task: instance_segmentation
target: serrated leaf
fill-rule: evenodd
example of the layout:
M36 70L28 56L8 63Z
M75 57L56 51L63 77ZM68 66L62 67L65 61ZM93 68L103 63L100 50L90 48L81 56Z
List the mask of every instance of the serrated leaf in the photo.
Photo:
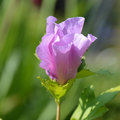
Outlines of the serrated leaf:
M113 88L106 91L102 93L97 97L94 96L94 92L92 87L87 88L83 91L79 100L79 104L72 116L71 119L72 120L93 120L101 116L102 115L107 111L109 110L105 107L105 103L106 104L112 100L120 91L120 86L117 87Z
M55 99L57 103L59 103L61 98L64 96L71 87L75 80L76 79L69 80L65 85L61 85L59 84L54 80L48 79L50 80L45 80L39 77L37 78L40 79L42 85L49 90L49 91L53 96Z

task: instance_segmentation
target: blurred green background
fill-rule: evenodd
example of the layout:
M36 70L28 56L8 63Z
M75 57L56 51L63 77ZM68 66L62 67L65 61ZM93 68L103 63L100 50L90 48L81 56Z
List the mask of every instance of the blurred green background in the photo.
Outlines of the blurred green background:
M89 50L86 54L87 67L93 71L99 73L93 76L78 80L77 79L75 83L64 99L64 102L62 103L61 120L69 120L70 117L77 105L81 90L86 87L93 84L97 95L101 92L107 89L115 86L120 85L120 21L120 0L0 0L0 117L4 120L55 120L56 109L56 105L52 97L45 88L41 86L40 81L36 77L38 76L47 77L44 71L39 66L39 62L34 55L36 48L45 32L46 22L46 18L51 15L57 17L58 23L70 17L82 16L86 18L85 25L84 24L83 34L91 33L98 37L95 43L91 46ZM110 110L102 117L96 120L120 120L120 95L118 95L112 102L107 105Z

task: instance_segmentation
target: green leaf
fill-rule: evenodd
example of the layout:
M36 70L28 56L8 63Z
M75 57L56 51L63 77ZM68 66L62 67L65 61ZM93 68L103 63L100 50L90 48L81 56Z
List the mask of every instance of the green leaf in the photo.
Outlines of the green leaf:
M96 72L97 74L102 75L112 75L112 72L111 74L109 70L100 69L100 70Z
M65 85L61 85L59 84L54 80L48 79L50 80L45 80L39 77L37 78L40 79L42 85L49 90L49 91L53 96L58 104L59 103L60 103L61 98L64 96L71 87L75 80L76 79L69 80Z
M96 73L92 72L88 69L85 69L81 70L81 71L77 73L76 78L77 79L78 79L90 76L95 74Z
M112 100L120 91L120 86L110 89L100 94L99 96L95 97L94 90L92 86L91 86L85 89L84 90L81 94L81 97L80 97L78 106L73 114L71 118L71 120L93 120L99 117L105 113L105 112L109 110L105 107L105 103L106 104Z
M107 110L109 109L104 106L103 106L99 108L94 112L92 113L91 111L91 115L90 113L87 118L84 120L93 120L101 116L106 112L109 111Z
M76 78L82 78L90 76L95 74L95 73L90 71L90 70L85 68L86 65L85 60L85 56L83 56L81 60L82 63L80 65L78 69Z
M86 65L85 60L85 56L83 56L81 60L82 63L80 65L78 69L78 73L79 72L83 69L84 69L84 68Z

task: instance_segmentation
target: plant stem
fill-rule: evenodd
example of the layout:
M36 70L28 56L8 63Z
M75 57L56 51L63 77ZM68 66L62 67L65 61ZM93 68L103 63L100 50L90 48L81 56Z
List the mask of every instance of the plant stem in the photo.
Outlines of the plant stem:
M61 104L57 103L57 109L56 120L60 120L60 105Z

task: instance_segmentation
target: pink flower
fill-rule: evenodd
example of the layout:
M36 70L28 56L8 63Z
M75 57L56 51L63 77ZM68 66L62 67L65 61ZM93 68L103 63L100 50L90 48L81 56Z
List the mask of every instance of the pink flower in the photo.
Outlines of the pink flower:
M59 24L55 23L57 20L55 17L51 16L50 15L47 19L47 21L46 34L43 36L42 41L38 46L37 49L37 55L41 60L40 67L46 70L47 74L53 79L57 79L55 80L60 84L64 84L69 80L75 77L77 72L77 70L81 63L81 59L83 55L88 48L97 38L91 34L87 34L89 35L86 37L82 34L81 33L85 19L82 17L78 17L70 18L66 20Z

